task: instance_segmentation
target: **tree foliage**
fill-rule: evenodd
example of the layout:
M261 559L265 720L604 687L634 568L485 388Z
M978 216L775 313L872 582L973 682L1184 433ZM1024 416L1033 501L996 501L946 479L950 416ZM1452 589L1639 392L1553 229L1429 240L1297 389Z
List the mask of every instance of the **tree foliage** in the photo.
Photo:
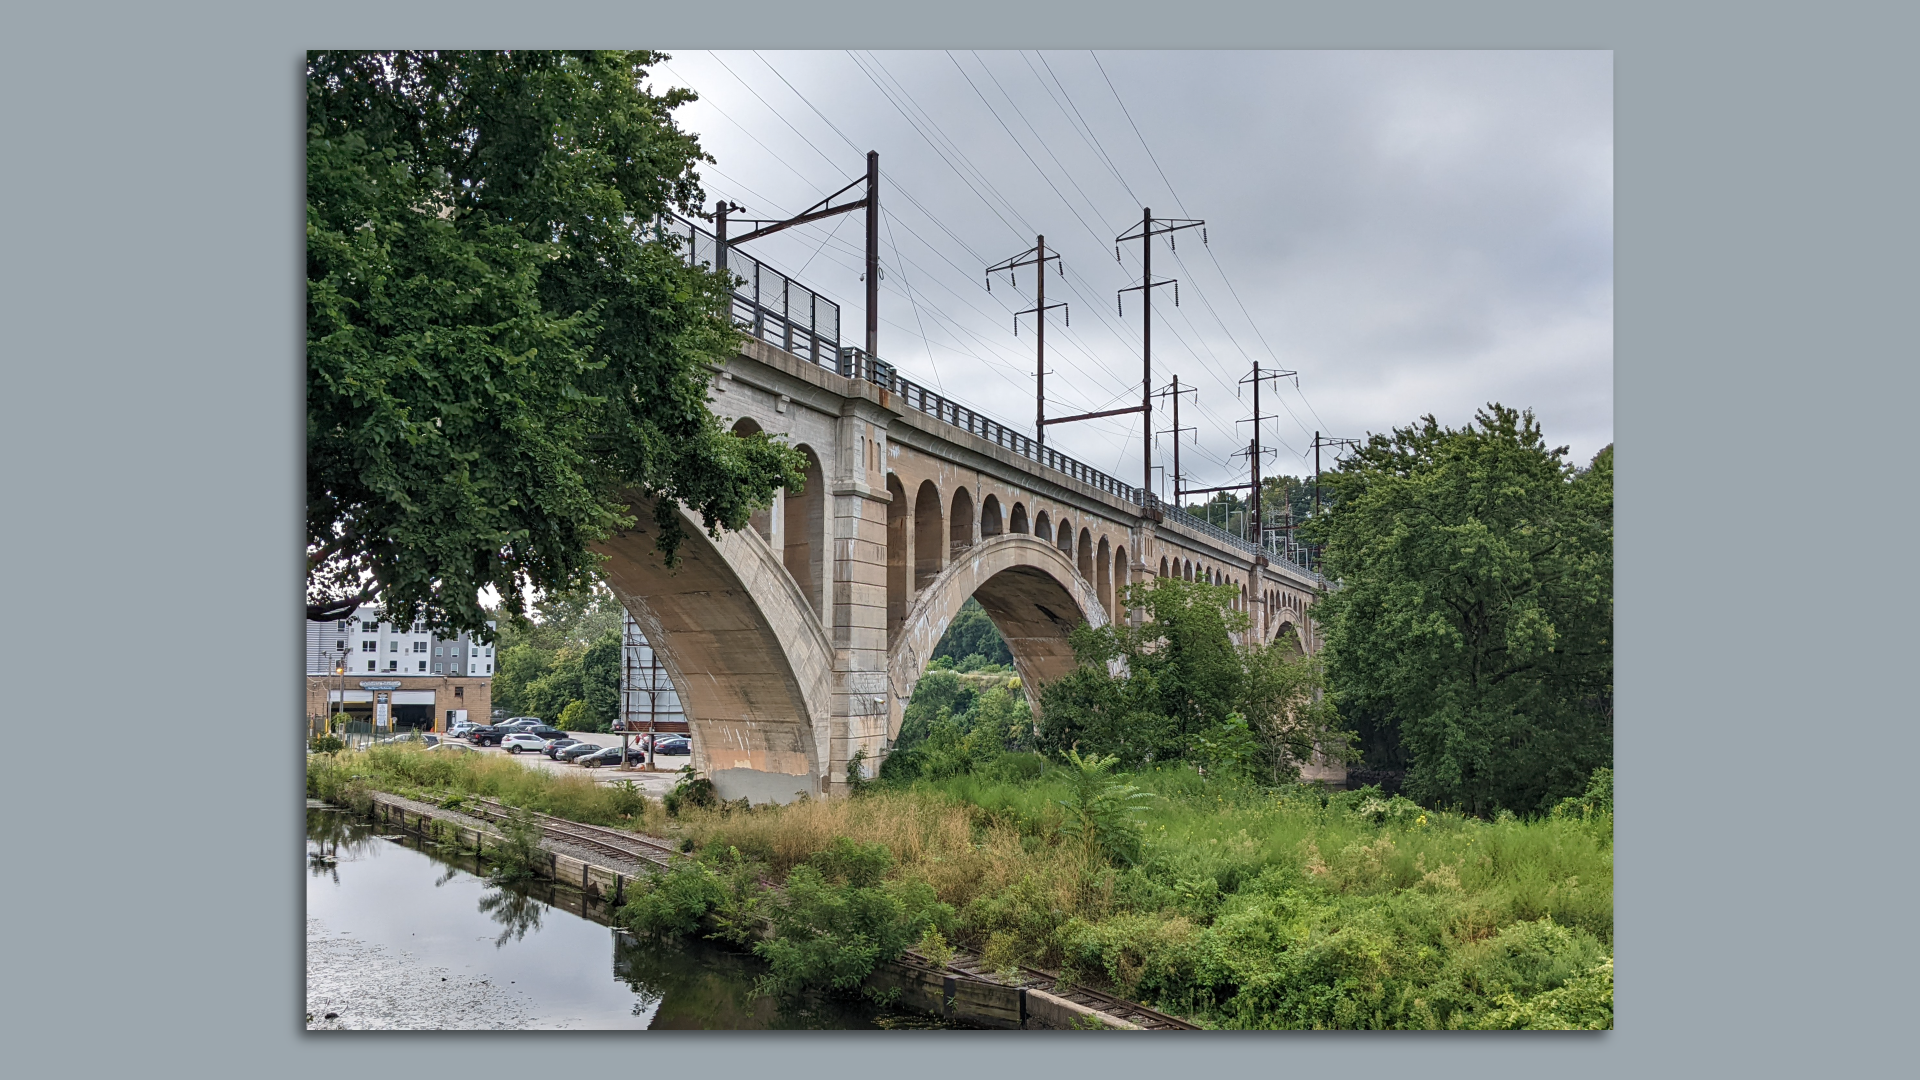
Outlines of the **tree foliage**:
M1010 649L984 608L971 596L957 612L933 652L932 659L948 658L957 666L977 655L983 664L1012 666L1013 661Z
M1585 470L1566 463L1566 448L1549 449L1532 414L1492 404L1461 430L1443 428L1429 415L1418 425L1373 436L1324 481L1339 497L1308 529L1312 540L1324 545L1324 569L1340 586L1316 606L1331 678L1341 702L1393 717L1410 764L1405 790L1420 802L1488 813L1501 808L1534 812L1582 790L1594 769L1612 763L1612 448L1603 449Z
M1138 626L1122 624L1076 630L1072 639L1078 667L1043 689L1039 743L1052 756L1063 758L1073 747L1132 766L1151 761L1191 760L1227 771L1252 773L1249 778L1275 781L1297 777L1298 766L1316 752L1338 761L1351 740L1326 697L1319 660L1299 654L1291 642L1234 644L1232 636L1249 630L1248 616L1233 606L1239 589L1168 578L1129 586L1125 606L1142 608L1148 617Z
M727 283L651 236L650 225L664 210L693 208L702 197L695 165L709 158L671 116L692 94L649 91L643 79L662 55L645 52L315 52L307 62L308 617L325 619L375 597L390 620L488 636L478 593L491 586L518 615L524 588L569 594L587 589L597 563L590 546L627 522L630 493L652 501L662 549L670 560L681 537L675 504L685 502L710 530L742 528L778 487L800 485L799 456L763 435L734 436L705 407L710 367L738 349L726 312Z

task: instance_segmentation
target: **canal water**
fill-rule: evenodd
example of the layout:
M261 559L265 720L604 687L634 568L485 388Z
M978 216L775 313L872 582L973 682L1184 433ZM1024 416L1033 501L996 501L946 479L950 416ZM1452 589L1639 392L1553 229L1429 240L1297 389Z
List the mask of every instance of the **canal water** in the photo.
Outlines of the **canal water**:
M306 956L309 1029L479 1029L483 1028L672 1029L866 1028L928 1025L857 1000L826 997L756 998L751 985L766 969L757 959L704 942L656 943L610 928L608 906L542 882L526 888L492 886L475 857L338 809L309 806L307 813Z

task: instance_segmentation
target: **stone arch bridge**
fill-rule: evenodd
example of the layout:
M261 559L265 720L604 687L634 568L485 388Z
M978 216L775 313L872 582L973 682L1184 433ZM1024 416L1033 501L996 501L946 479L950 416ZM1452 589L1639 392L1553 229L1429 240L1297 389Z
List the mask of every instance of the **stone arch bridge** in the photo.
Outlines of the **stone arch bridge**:
M634 505L638 526L603 545L608 580L668 667L693 729L694 762L727 800L781 801L844 790L848 760L861 749L875 769L899 733L905 704L951 619L969 596L977 598L1007 640L1027 693L1071 670L1070 629L1132 616L1114 606L1125 584L1168 575L1235 586L1260 640L1289 637L1309 652L1319 645L1307 608L1320 582L1315 574L1149 497L1143 509L1140 491L906 380L852 348L820 362L751 337L712 381L711 408L736 428L782 435L808 459L804 490L784 492L747 529L712 540L690 516L680 567L670 572L654 549L650 507Z

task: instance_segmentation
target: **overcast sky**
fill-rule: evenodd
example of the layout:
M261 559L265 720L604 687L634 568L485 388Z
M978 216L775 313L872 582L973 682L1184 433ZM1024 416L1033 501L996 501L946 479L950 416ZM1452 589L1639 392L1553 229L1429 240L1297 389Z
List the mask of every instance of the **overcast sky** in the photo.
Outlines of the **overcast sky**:
M1154 290L1154 380L1198 387L1182 404L1182 466L1190 488L1241 481L1253 402L1237 384L1255 362L1300 374L1263 392L1264 441L1276 449L1262 473L1308 473L1313 430L1348 438L1407 424L1426 412L1459 426L1487 401L1534 408L1552 445L1569 444L1578 463L1612 440L1613 90L1611 53L939 52L684 52L657 69L658 85L688 85L702 96L677 114L718 162L701 169L710 202L725 197L760 219L794 214L863 173L865 150L879 150L883 176L881 354L908 376L1027 431L1033 422L1033 317L1014 336L1012 311L1032 307L1033 272L983 288L983 267L1032 247L1037 232L1064 256L1065 277L1049 277L1047 300L1069 302L1071 326L1055 311L1047 327L1049 416L1138 404L1141 372L1138 292L1117 313L1115 291L1140 280L1139 241L1124 244L1116 263L1114 237L1139 225L1143 204L1157 217L1205 219L1208 246L1195 229L1155 248L1154 276L1180 279L1178 308L1168 287ZM841 303L844 345L862 341L861 219L857 213L755 241L744 249ZM1140 418L1129 416L1049 427L1048 442L1130 483L1140 482ZM1154 429L1171 426L1162 398ZM1171 460L1164 434L1155 461Z

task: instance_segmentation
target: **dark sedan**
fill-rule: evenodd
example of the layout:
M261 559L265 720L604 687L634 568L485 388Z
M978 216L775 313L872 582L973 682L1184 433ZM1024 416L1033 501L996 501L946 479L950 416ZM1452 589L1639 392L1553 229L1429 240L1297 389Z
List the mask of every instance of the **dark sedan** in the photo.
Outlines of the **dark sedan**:
M574 746L580 745L580 741L569 736L562 735L557 737L550 738L547 742L545 752L548 757L557 760L559 752Z
M656 749L656 754L673 756L682 755L691 755L691 744L689 739L675 736L660 739Z
M605 747L600 745L586 742L578 742L570 746L564 748L554 755L555 760L564 761L573 761L588 755L604 751Z
M604 749L597 753L585 755L577 759L577 763L585 767L592 768L604 765L619 765L622 760L623 749L618 746L613 746ZM634 755L635 760L639 759L639 755Z

